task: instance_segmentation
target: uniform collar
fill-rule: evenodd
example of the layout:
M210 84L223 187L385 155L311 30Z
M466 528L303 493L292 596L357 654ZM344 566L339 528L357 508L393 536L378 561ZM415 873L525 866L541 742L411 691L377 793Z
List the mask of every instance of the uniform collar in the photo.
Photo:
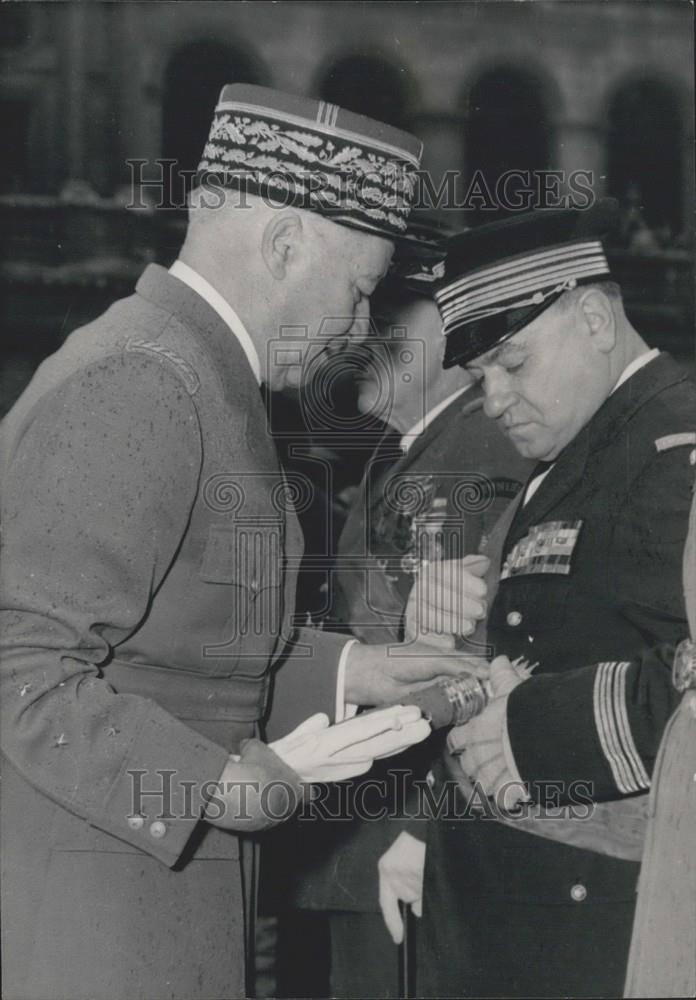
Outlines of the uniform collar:
M647 351L640 355L627 365L617 381L612 391L614 392L625 382L641 368L658 356L660 352L658 348L654 348L651 350Z
M515 533L522 531L530 524L535 523L581 480L590 457L607 446L624 431L625 426L644 405L667 388L687 379L689 375L663 351L656 357L649 352L635 360L644 362L623 378L593 417L559 455L544 483L544 488L534 493L519 513L514 525Z
M234 335L243 350L258 384L262 383L261 368L258 354L249 334L236 312L217 290L195 270L181 260L176 260L169 270L169 274L176 278L185 284L207 302Z
M660 352L657 347L643 353L626 366L616 383L610 395L614 394L622 385L638 371L658 356ZM543 463L546 467L531 476L526 488L523 503L523 507L530 501L543 481L554 467L555 462Z

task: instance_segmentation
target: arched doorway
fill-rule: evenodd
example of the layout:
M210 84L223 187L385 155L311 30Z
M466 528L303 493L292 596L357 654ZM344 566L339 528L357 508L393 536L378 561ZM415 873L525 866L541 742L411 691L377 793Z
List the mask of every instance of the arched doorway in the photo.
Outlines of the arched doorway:
M627 82L617 90L609 107L608 152L608 192L624 203L629 211L638 209L649 228L660 231L667 229L674 236L680 233L683 226L682 204L683 194L682 153L682 129L680 111L676 97L669 85L653 78Z
M0 166L0 194L24 192L32 189L32 166L29 141L32 107L30 99L9 97L0 99L0 133L10 140L4 146Z
M479 172L486 191L490 193L496 206L473 205L470 211L469 221L475 223L489 221L510 211L506 204L520 208L541 207L530 203L523 192L527 186L524 177L511 177L506 183L505 178L511 171L526 173L542 171L549 168L551 133L541 82L531 73L515 67L498 67L484 72L473 85L468 95L465 119L465 159L468 182Z
M211 41L197 41L178 49L170 59L165 72L163 108L162 157L176 162L172 188L166 183L169 179L165 171L165 193L171 196L171 203L181 205L190 189L190 176L185 180L179 180L176 175L196 170L208 135L214 107L223 84L234 82L260 83L253 61L225 44Z
M322 99L354 112L366 115L399 128L408 128L412 97L412 87L405 70L378 56L355 54L341 57L332 64L319 83L319 95Z

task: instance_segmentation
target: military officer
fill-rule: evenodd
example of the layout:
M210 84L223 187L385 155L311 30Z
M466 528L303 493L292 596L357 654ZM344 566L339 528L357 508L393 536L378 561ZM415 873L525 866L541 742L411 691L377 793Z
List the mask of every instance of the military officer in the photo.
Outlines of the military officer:
M380 415L398 435L389 434L368 464L362 486L349 511L332 577L334 585L332 623L367 643L398 642L403 638L405 605L422 560L442 560L477 552L481 541L519 490L531 467L484 414L482 394L468 374L458 367L442 372L443 344L440 315L430 292L426 267L405 278L390 278L379 288L372 306L379 333L360 346L366 358L358 383L358 408L366 415ZM340 822L300 821L295 829L278 831L267 848L269 890L276 891L282 905L327 912L331 941L331 996L399 996L398 954L381 921L378 899L377 861L401 827L400 819L366 820L357 807L365 790L356 782L341 790L346 816ZM392 813L405 805L396 798L409 792L405 786L396 791L388 762L370 773L370 787L383 790L365 803L368 810L388 807ZM398 759L394 765L424 779L436 748L431 740ZM324 814L339 806L334 801L322 805Z
M254 896L239 860L247 848L235 834L262 829L287 816L302 793L300 780L337 780L366 770L374 757L420 741L429 727L411 710L396 709L326 728L361 703L396 702L411 683L460 669L457 660L387 656L387 650L309 631L294 634L293 605L301 535L266 426L258 382L277 386L302 379L303 359L317 340L322 316L331 320L321 347L357 336L368 313L368 300L404 233L421 145L411 136L328 105L258 88L235 85L224 89L213 119L185 244L171 271L149 266L132 295L74 334L39 370L3 425L2 671L4 986L7 997L226 997L244 995L245 900ZM269 746L255 738L270 701ZM295 331L274 354L284 323Z
M449 735L449 746L459 754L450 773L469 777L496 805L499 822L442 820L429 824L427 853L416 840L393 862L414 885L425 870L418 991L423 995L607 996L620 994L625 973L647 791L661 732L678 698L660 656L642 656L645 646L679 642L686 629L680 565L689 511L696 388L668 356L649 348L628 321L602 243L614 223L616 204L605 200L588 211L538 212L483 227L459 238L448 257L447 274L436 292L447 338L445 365L462 364L483 386L485 410L523 455L539 462L518 502L497 531L498 553L491 537L487 637L496 655L493 698L480 716ZM537 667L526 681L513 676L509 660L521 656ZM531 802L517 822L505 810L524 794Z

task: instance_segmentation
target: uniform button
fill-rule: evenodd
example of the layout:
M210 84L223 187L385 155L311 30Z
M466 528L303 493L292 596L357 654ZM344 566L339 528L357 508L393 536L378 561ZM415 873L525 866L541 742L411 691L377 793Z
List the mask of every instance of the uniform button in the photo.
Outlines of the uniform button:
M696 466L696 449L695 449L693 450L692 450L689 457L689 461L692 466Z
M435 784L436 779L434 774L432 770L429 770L426 776L426 782L429 788L433 788Z
M587 896L587 888L582 884L579 883L572 886L570 892L571 899L576 902L581 902L585 900Z
M506 620L508 625L515 627L521 624L523 618L522 614L518 611L512 611L507 614Z
M133 831L139 830L143 827L144 823L144 817L140 815L132 815L127 818L128 825Z
M259 589L259 583L258 579L255 578L251 580L250 584L250 588L252 592L257 593Z
M156 839L160 839L164 837L167 829L165 823L161 821L154 821L150 826L149 831L151 836Z

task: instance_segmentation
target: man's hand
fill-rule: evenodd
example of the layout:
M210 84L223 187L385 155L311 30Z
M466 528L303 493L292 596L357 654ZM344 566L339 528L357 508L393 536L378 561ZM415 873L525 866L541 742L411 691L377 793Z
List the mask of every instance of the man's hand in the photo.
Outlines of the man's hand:
M402 944L404 928L399 906L400 901L410 904L413 912L418 917L422 917L422 899L426 844L406 832L402 832L378 861L379 883L379 902L387 930L396 944Z
M357 705L389 705L397 703L411 692L422 689L444 677L455 677L465 673L472 673L483 679L488 679L489 665L485 659L469 657L423 643L373 645L356 643L348 652L345 675L345 701Z
M322 782L341 781L367 772L375 759L395 754L426 738L430 733L430 727L416 706L396 706L366 713L332 726L324 713L319 713L307 719L288 735L270 744L271 749L306 782Z
M484 555L470 555L458 560L432 562L422 565L410 593L405 616L405 639L427 642L434 638L436 642L441 641L441 637L453 635L467 636L473 633L477 622L485 618L487 586L482 578L488 569L491 562Z
M514 809L529 797L516 771L511 770L505 751L504 735L507 723L507 703L510 692L528 676L524 669L514 666L506 656L500 656L493 660L490 666L490 685L493 697L482 713L463 725L452 729L448 737L448 745L451 752L458 757L463 774L473 783L478 783L488 797L493 798L502 810L509 811Z

